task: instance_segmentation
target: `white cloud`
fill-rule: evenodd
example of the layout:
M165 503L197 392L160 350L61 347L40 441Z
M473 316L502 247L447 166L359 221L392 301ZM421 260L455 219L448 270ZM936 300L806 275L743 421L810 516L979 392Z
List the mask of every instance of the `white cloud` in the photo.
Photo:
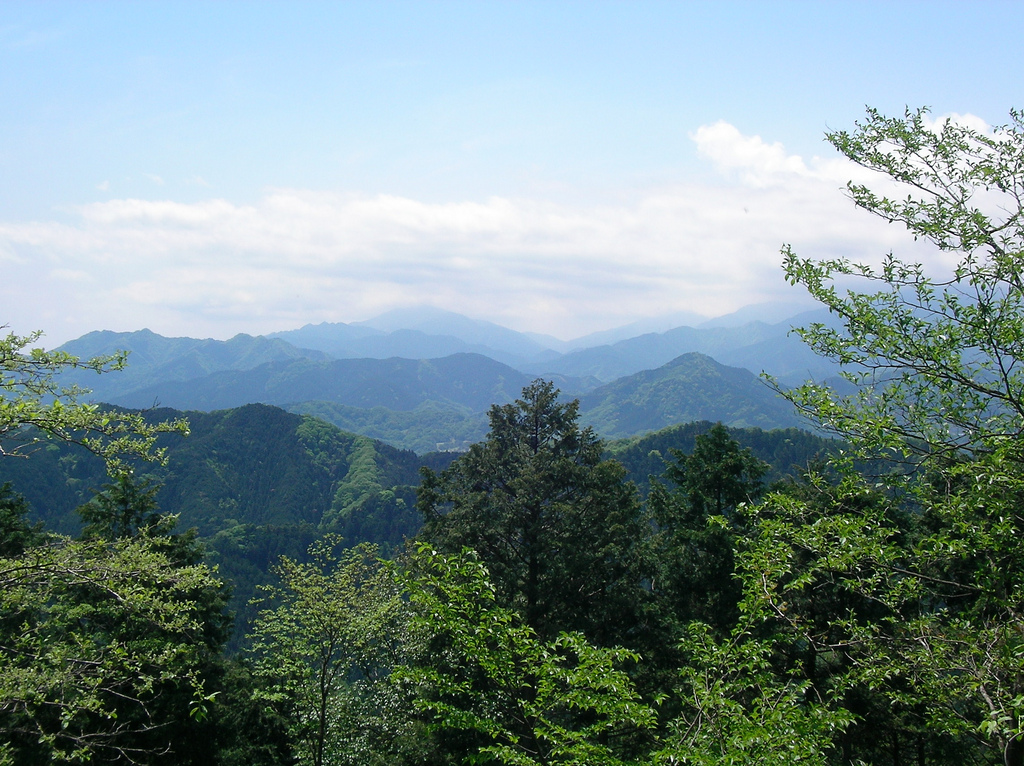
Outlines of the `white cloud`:
M962 115L958 113L950 113L933 117L929 114L924 115L923 122L926 129L939 133L945 125L950 122L956 125L973 130L984 135L994 136L994 129L983 119L970 113Z
M741 170L746 184L761 185L773 178L777 179L781 175L808 175L808 171L800 156L787 155L781 143L766 144L759 136L743 136L737 128L723 121L701 127L690 136L697 145L698 152L711 160L722 170Z
M286 189L269 190L256 204L241 205L219 198L190 204L168 200L119 199L80 206L73 221L0 222L0 251L17 263L21 279L38 284L53 299L34 309L31 301L9 303L7 308L36 317L36 325L62 340L95 329L137 329L146 325L164 334L227 337L239 331L255 333L291 328L307 322L357 320L398 305L428 303L513 326L567 337L685 308L714 316L753 302L796 296L781 275L779 249L784 242L807 254L873 259L909 241L901 231L856 210L841 192L842 182L856 172L845 160L802 159L722 122L695 131L697 149L733 180L711 185L683 184L653 190L629 203L574 207L541 200L494 197L485 200L430 203L404 197Z

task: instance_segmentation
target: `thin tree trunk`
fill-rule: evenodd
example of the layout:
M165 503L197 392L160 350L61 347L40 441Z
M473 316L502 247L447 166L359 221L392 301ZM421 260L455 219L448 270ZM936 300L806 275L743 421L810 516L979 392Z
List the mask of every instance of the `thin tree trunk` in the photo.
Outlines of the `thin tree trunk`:
M1004 766L1024 766L1024 741L1018 736L1014 736L1005 744L1003 752L1003 758Z

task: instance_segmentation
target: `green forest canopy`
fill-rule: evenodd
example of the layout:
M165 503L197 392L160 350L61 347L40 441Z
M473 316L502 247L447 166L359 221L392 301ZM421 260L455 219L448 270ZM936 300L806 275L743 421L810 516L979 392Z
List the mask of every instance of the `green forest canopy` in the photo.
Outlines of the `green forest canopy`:
M85 534L62 537L27 523L25 503L7 488L0 497L4 544L0 554L0 762L224 763L761 764L1024 764L1024 516L1024 412L1020 362L1024 331L1024 176L1024 120L1012 111L1010 124L985 134L947 120L933 130L921 110L890 118L870 109L863 123L827 137L849 159L902 185L906 196L885 197L851 183L853 203L931 243L953 267L904 261L892 254L878 268L841 259L818 260L784 249L784 271L841 319L839 328L812 324L800 333L815 352L844 364L853 394L814 384L780 392L846 443L823 463L768 486L765 465L720 427L695 436L691 452L674 454L644 501L569 405L538 383L513 404L492 408L487 439L448 466L427 474L417 498L427 528L407 554L383 559L373 547L345 548L312 521L339 521L402 460L380 461L360 443L306 419L299 429L320 471L354 478L329 504L304 511L313 536L309 553L280 559L241 654L226 655L225 595L190 534L179 532L150 505L157 495L125 472L126 458L152 450L152 425L80 405L69 391L59 406L44 402L51 369L75 360L25 354L25 340L10 335L2 347L5 428L16 430L36 413L50 434L76 440L76 422L99 440L88 442L118 477L86 512ZM247 509L217 502L219 531ZM267 462L244 476L258 497ZM294 464L280 476L313 477Z

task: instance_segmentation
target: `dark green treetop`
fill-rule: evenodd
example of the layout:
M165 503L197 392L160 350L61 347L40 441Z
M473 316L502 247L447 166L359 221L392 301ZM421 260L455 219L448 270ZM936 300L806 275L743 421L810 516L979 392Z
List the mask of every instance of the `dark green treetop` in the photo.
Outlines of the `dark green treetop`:
M640 629L636 611L645 598L640 585L646 573L645 542L648 530L634 485L624 482L624 471L618 463L602 459L602 444L590 429L578 427L578 402L561 403L553 384L539 380L524 388L521 398L511 404L490 408L490 434L439 475L425 469L417 503L426 520L422 536L443 552L458 553L465 547L474 549L490 571L501 605L516 609L539 636L548 640L563 630L579 630L599 644L631 643L627 634Z
M670 620L680 626L698 618L719 630L726 630L734 622L741 591L739 584L733 577L734 549L746 526L737 508L758 499L763 491L762 479L768 467L747 448L741 448L720 422L707 433L696 437L694 449L689 455L673 449L674 461L666 463L663 483L653 482L648 502L658 528L653 543L659 567L654 590L662 607L668 610Z

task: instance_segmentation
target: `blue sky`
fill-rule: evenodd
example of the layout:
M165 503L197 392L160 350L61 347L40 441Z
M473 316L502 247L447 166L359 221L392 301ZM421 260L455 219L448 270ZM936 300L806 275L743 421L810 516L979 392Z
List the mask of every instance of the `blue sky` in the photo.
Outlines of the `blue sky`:
M0 2L0 322L20 332L41 328L52 345L96 329L151 329L162 334L216 337L290 329L309 322L360 320L394 307L426 303L525 330L570 337L681 309L714 316L751 303L799 298L781 279L778 250L785 241L802 254L873 256L911 246L903 235L855 210L842 196L843 181L856 175L822 140L827 128L850 128L868 104L893 115L909 104L998 125L1021 100L1023 4L990 2L632 2L63 3Z

